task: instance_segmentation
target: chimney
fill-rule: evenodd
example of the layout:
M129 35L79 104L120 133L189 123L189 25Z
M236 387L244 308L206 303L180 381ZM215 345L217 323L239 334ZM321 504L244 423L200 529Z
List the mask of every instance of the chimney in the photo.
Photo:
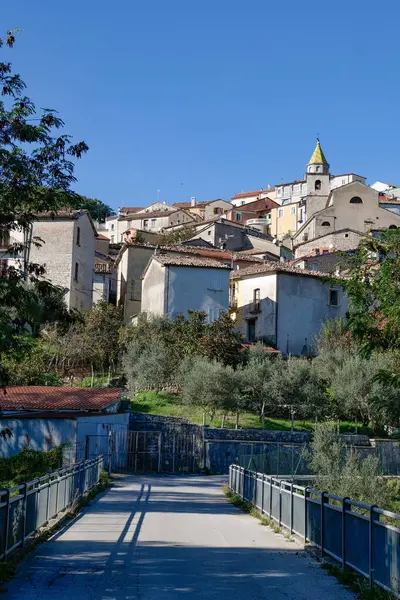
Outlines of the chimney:
M196 205L196 197L191 197L191 207L197 206Z

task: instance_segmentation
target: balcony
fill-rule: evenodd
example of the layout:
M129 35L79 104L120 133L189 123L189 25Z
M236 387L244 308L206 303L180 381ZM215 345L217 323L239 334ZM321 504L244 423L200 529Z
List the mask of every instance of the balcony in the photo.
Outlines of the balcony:
M111 274L111 264L101 263L96 263L94 269L95 273L107 274Z
M229 301L229 308L233 310L236 310L238 306L238 302L236 297L230 296Z
M267 228L269 227L270 223L266 218L254 218L252 219L248 219L245 224L247 226L257 230L263 233L264 233Z
M249 308L249 312L252 314L256 314L260 313L261 309L260 301L254 301L250 303Z

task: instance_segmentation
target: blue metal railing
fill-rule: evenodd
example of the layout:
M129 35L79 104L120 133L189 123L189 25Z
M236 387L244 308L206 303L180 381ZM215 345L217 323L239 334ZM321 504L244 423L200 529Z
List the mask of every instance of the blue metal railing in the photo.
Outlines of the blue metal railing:
M103 457L100 456L92 460L81 462L8 489L0 490L0 560L4 559L16 549L23 546L28 538L60 512L71 506L77 500L99 482L100 473L103 469Z
M229 471L229 485L230 489L276 522L304 540L320 548L322 555L326 554L341 563L343 569L348 567L355 570L369 579L371 586L375 584L399 596L400 552L400 515L373 506L309 488L304 487L235 465L231 465Z

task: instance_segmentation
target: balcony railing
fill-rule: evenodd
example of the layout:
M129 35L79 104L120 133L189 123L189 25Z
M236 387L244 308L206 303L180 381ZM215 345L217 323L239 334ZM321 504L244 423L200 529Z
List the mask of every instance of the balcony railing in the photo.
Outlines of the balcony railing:
M100 263L96 263L94 268L95 272L96 273L111 274L111 266L110 264Z
M229 300L229 307L232 309L236 309L238 305L238 303L237 298L233 297L230 297Z
M260 301L252 301L249 308L251 314L255 314L259 313L261 309L260 305Z

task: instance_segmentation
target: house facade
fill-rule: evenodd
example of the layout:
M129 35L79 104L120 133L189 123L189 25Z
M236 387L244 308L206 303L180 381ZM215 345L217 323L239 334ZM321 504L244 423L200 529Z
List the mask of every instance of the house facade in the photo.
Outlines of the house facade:
M59 211L55 214L51 213L38 215L32 226L32 240L37 241L39 245L32 243L30 249L29 262L44 266L45 270L44 279L63 289L65 301L68 309L84 310L92 307L93 276L94 270L97 232L87 210L75 210L73 211ZM23 232L14 230L12 234L18 244L23 242ZM15 257L10 256L8 260L15 261ZM3 258L7 260L5 253Z
M247 192L242 192L235 195L231 198L231 203L236 207L245 205L253 202L260 199L264 199L268 197L272 200L276 200L276 189L268 186L266 189L261 189L253 191Z
M314 339L319 333L325 320L346 316L348 303L342 289L337 286L332 286L316 273L276 263L266 263L231 272L230 308L236 329L243 335L245 341L251 343L260 340L274 346L285 355L309 355Z
M142 302L142 312L157 315L166 315L173 319L180 314L187 316L189 310L197 310L206 312L208 322L212 322L218 318L222 310L229 310L229 279L230 267L214 260L205 258L192 256L153 255L143 275Z
M173 207L177 209L182 209L198 217L198 220L206 220L214 218L218 216L225 215L233 208L233 204L228 201L219 198L215 200L203 201L198 202L194 196L190 202L182 202L174 203Z

